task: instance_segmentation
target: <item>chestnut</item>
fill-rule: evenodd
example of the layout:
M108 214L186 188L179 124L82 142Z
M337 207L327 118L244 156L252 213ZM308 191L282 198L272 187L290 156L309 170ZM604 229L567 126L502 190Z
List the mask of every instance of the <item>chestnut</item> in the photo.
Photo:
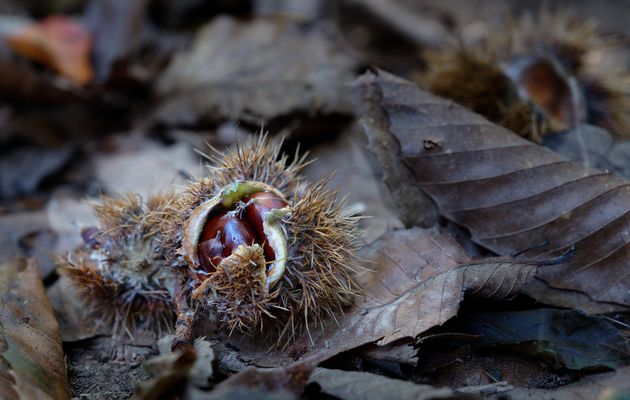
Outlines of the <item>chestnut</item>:
M246 196L235 204L233 210L222 210L209 217L203 228L200 239L198 251L199 263L205 272L214 272L218 264L226 257L231 256L239 245L248 245L259 244L263 246L266 261L271 262L275 260L275 253L266 236L264 228L265 215L272 210L286 207L287 203L275 193L267 192L256 192Z
M249 224L246 220L238 218L233 212L225 211L210 219L205 225L201 237L201 242L212 239L219 240L223 248L223 256L226 257L232 254L238 245L243 244L250 245L256 242L254 232Z
M246 206L246 216L251 225L262 240L260 243L264 246L265 257L269 261L275 260L275 254L272 248L266 238L263 225L265 215L270 211L276 209L280 209L286 207L288 204L275 193L267 192L256 192L242 199Z

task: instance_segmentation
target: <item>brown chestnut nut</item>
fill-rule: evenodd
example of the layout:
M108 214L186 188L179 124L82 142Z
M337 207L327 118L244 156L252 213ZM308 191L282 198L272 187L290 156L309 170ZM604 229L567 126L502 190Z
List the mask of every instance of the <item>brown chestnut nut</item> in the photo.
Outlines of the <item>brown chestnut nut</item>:
M200 263L203 268L205 272L213 272L216 270L216 266L222 261L223 257L224 248L220 241L216 239L209 239L200 243L199 248L199 255Z
M272 248L266 239L263 225L265 214L272 210L286 207L288 204L275 193L267 192L256 192L242 199L246 206L246 215L248 220L258 236L264 245L265 256L268 261L272 261L275 260L275 255Z
M224 211L211 218L205 225L201 237L201 241L199 248L200 263L207 272L212 272L224 257L228 257L240 244L250 245L256 242L256 237L251 227L247 221L243 219L239 219L234 212Z
M265 215L272 210L287 207L287 202L274 193L270 192L256 192L246 196L233 205L234 210L223 210L208 219L203 228L198 249L199 261L205 272L214 272L217 266L225 257L229 257L240 244L251 245L255 243L263 245L266 261L271 262L275 260L275 253L266 236L264 228Z

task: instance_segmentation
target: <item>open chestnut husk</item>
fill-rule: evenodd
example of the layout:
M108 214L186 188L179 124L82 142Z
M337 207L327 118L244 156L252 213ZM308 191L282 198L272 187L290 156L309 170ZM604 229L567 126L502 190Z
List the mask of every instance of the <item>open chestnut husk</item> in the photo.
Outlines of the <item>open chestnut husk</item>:
M223 260L234 255L239 246L253 247L256 245L263 250L264 261L267 266L264 273L265 286L267 289L280 278L285 269L287 258L287 244L286 235L281 226L282 217L290 213L290 208L280 192L265 184L253 181L237 181L222 189L211 199L197 206L186 221L183 228L182 255L197 276L215 273Z
M281 154L279 143L272 143L262 136L237 147L231 152L214 156L209 175L191 182L176 207L179 220L172 244L172 264L184 265L192 299L201 309L232 331L237 330L248 334L261 333L279 338L292 336L308 324L342 312L344 307L351 304L356 292L352 277L360 240L357 228L359 218L344 209L343 202L337 202L335 193L325 189L325 181L307 186L298 175L306 164L304 157L296 156L290 164L286 155Z
M94 208L101 224L83 230L84 245L59 260L59 272L70 278L85 303L95 311L95 315L111 324L114 332L132 332L137 327L146 327L160 335L163 330L175 331L174 348L189 345L196 334L193 326L202 317L217 321L228 329L275 339L287 343L304 327L343 312L343 308L351 304L357 291L352 278L360 236L357 229L359 217L346 210L334 193L325 188L326 180L309 185L298 176L307 163L304 157L295 156L292 162L280 151L281 143L271 143L264 135L236 147L232 152L215 154L207 176L191 181L183 193L151 197L145 202L139 196L131 195L118 199L101 198Z
M595 20L581 18L567 10L544 10L537 14L525 14L494 27L473 41L453 41L438 49L426 50L425 55L427 67L415 76L420 84L435 94L448 98L525 137L538 142L544 134L574 129L584 122L604 128L619 136L627 136L630 131L630 95L630 71L623 62L625 47L617 40L599 29Z

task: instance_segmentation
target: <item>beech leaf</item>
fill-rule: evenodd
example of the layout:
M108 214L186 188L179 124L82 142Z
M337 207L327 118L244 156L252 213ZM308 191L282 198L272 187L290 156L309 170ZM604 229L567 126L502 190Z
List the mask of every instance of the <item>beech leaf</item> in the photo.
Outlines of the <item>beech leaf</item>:
M442 324L455 315L466 291L480 296L501 299L514 297L535 273L536 266L491 259L480 263L472 263L461 247L450 236L416 228L416 229L396 231L387 234L367 251L364 257L371 261L374 271L361 274L358 278L361 289L365 294L339 322L340 329L325 339L330 343L352 341L352 347L372 341L384 345L405 337L414 337L432 327Z
M524 139L509 131L458 105L425 92L414 84L390 74L381 71L363 75L355 85L355 99L364 129L372 142L393 138L399 146L399 158L413 173L413 180L404 183L411 187L419 187L433 199L443 216L469 229L473 241L501 255L512 255L530 247L527 257L540 260L556 257L575 245L575 255L562 264L540 268L537 275L551 287L585 293L592 301L630 305L630 273L627 267L630 254L630 186L627 180L573 161Z
M196 396L191 396L191 400L202 399L211 399L216 400L240 398L244 399L248 398L276 400L290 400L300 398L309 377L315 366L313 362L300 362L285 368L283 367L264 369L248 367L219 384L209 393L195 392Z
M351 99L347 92L339 89L353 80L358 63L333 40L328 30L280 18L260 18L247 21L240 21L234 18L223 16L214 19L199 31L190 50L176 56L158 82L158 92L164 100L156 118L163 123L191 124L199 119L217 121L232 119L258 124L273 118L294 113L340 113L348 115L352 113Z
M68 399L69 395L66 367L58 324L48 299L36 263L32 260L17 259L0 266L0 397L4 399L22 398L45 399Z

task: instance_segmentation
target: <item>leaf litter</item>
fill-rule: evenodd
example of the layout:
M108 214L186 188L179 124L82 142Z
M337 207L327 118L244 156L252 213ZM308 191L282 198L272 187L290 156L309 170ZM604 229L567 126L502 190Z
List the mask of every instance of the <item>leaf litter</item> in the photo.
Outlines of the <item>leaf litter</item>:
M359 273L356 278L363 294L345 314L321 328L313 326L305 340L305 348L298 353L301 359L315 358L322 361L339 353L373 342L382 346L403 338L414 337L435 325L441 325L456 314L465 291L475 296L502 299L513 297L534 276L536 265L513 262L509 260L485 260L480 263L473 262L453 239L430 230L415 229L391 231L363 251L361 256L365 259L366 270ZM276 365L280 359L275 355L254 354L248 355L256 364L264 366ZM252 346L246 342L234 341L245 355ZM289 354L285 354L286 360L295 349L289 348Z
M374 398L376 394L446 398L462 396L565 396L573 391L595 399L608 384L613 395L622 393L628 318L623 312L602 319L573 312L542 308L522 294L552 305L596 313L627 310L622 270L625 241L622 224L607 223L597 209L624 211L623 197L606 198L606 190L622 192L625 180L578 164L587 158L594 167L625 175L626 142L610 139L610 133L587 126L544 139L545 145L578 162L571 163L539 146L512 138L509 133L455 105L425 94L410 83L380 71L370 84L355 88L353 109L349 87L362 65L388 66L408 78L422 66L423 47L442 46L458 28L474 39L480 21L470 21L470 7L396 2L345 1L333 7L309 4L246 5L111 1L64 8L83 13L95 46L90 58L97 78L83 89L19 57L2 57L0 68L9 77L0 89L6 97L0 116L8 128L1 138L9 149L34 147L36 156L66 150L69 154L29 169L31 161L15 156L0 172L13 176L9 195L0 202L3 259L21 253L38 257L65 346L72 397L126 398L132 395L159 398L176 391L180 398L317 398L324 395L346 398ZM77 301L66 281L51 270L48 257L74 249L81 241L81 229L94 225L81 197L134 191L145 194L177 186L196 174L201 160L190 152L189 142L202 149L204 140L223 148L259 129L262 122L274 134L289 135L285 145L290 151L299 141L320 160L304 172L311 178L338 172L331 180L355 212L375 216L362 222L366 230L362 269L356 273L362 292L345 314L315 326L292 342L275 347L254 338L222 332L211 322L198 334L206 339L190 349L170 351L149 334L134 332L133 337L112 340L106 327ZM437 352L429 358L409 345L420 335L442 337L450 347L427 342ZM362 151L365 145L352 121L354 112L360 117L375 157ZM40 390L19 377L9 390ZM469 310L486 304L503 307L500 311ZM588 375L601 367L618 369L608 374ZM534 171L554 166L564 166L551 174ZM539 320L548 321L547 330L534 329ZM448 332L455 322L463 324L459 333ZM489 21L501 13L485 8ZM27 285L37 277L32 263ZM579 210L593 202L590 214ZM614 349L599 344L612 341ZM493 184L509 177L503 186Z
M258 126L275 118L300 113L305 115L328 114L352 114L351 100L345 87L354 79L354 71L359 65L334 38L334 27L309 26L292 20L279 17L260 18L250 22L242 22L228 16L217 18L200 30L189 52L178 55L158 82L158 93L165 99L156 112L156 118L159 122L177 125L194 124L198 119L218 121L237 118L241 121Z
M572 161L523 139L512 133L457 105L429 94L410 82L383 72L366 74L358 83L356 93L359 110L367 134L375 141L392 136L400 143L400 159L414 174L414 179L406 184L418 184L435 202L444 216L468 228L475 242L499 254L510 255L544 242L550 245L531 249L526 256L534 258L551 258L564 252L572 246L576 246L576 254L560 265L540 269L537 276L554 288L584 292L593 302L608 302L627 306L629 301L628 281L630 277L624 271L627 242L626 234L627 182L621 178Z

